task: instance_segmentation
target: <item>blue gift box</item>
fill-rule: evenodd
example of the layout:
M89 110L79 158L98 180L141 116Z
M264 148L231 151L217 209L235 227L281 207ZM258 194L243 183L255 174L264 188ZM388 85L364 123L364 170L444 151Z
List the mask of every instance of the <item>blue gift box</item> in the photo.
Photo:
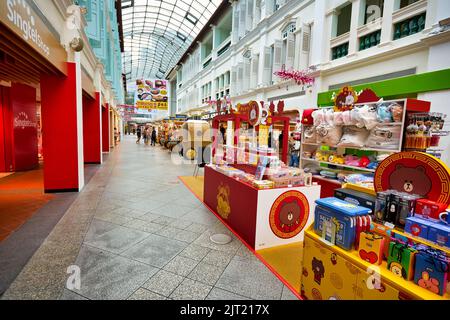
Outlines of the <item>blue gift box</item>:
M315 201L317 205L315 211L315 216L314 229L317 234L322 235L323 227L327 221L332 221L336 226L335 244L340 247L347 250L351 250L355 240L356 222L354 217L368 215L371 211L370 209L347 202L334 197L319 199Z
M428 235L429 229L432 224L435 224L432 221L424 219L417 217L409 217L406 219L405 232L407 233L424 239L428 239Z
M416 254L415 272L414 277L414 282L418 285L434 293L438 294L442 296L445 293L448 279L449 269L449 263L448 259L441 255L434 253L434 254L427 252L420 252Z
M442 246L449 247L450 249L450 226L440 223L434 223L429 227L428 236L428 240L429 240Z

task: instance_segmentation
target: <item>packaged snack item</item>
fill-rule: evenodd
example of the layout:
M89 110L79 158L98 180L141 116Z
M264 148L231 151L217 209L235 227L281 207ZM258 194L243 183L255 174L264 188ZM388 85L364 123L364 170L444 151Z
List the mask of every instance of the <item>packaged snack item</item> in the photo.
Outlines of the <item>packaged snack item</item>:
M274 187L274 183L273 181L265 180L257 180L253 181L253 186L254 186L259 189L269 189Z
M416 250L406 244L401 243L393 241L391 241L389 245L389 254L387 260L387 268L396 275L405 279L406 280L412 280L414 273L413 271L414 267Z
M364 146L365 142L367 139L369 133L370 132L363 128L359 128L355 126L347 126L343 128L343 133L342 137L337 145L339 147L353 147L360 148Z
M438 251L429 249L425 251L419 251L416 255L414 282L421 287L442 296L445 294L448 282L449 268L449 259Z
M407 233L427 240L430 227L433 223L429 220L422 219L417 217L409 217L406 219L405 232Z
M439 220L439 216L441 212L446 211L444 210L448 207L447 206L446 204L439 203L426 199L420 199L416 201L415 212L415 214L425 219L430 219Z
M317 143L320 143L325 144L329 146L335 146L340 140L342 136L342 127L338 126L333 126L326 124L322 124L316 127L316 131Z
M365 142L365 146L372 148L381 148L385 149L394 150L398 149L400 145L401 127L400 125L392 125L378 124L375 128L371 130L369 136Z
M351 114L350 110L347 110L342 112L342 116L343 124L347 126L353 125L355 124L352 118L352 114Z
M445 247L450 248L450 226L445 224L439 223L435 223L430 226L428 233L428 240L429 240L437 244Z
M384 237L368 232L363 232L360 234L359 245L359 251L358 251L360 258L372 264L376 264L380 265L382 262L384 243Z

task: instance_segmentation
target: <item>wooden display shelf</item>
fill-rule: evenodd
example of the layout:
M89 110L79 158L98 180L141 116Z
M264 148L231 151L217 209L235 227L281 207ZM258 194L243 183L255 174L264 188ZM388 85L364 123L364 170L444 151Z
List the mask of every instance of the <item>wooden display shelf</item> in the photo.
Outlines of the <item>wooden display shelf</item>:
M338 164L333 163L324 161L319 161L315 159L302 157L301 159L305 161L309 161L318 163L332 165L340 167L354 169L356 170L369 172L374 173L375 171L375 169L370 169L353 166Z
M449 300L450 298L449 292L442 296L435 294L417 285L413 281L409 281L397 276L387 269L387 262L383 261L381 265L374 265L361 259L356 250L347 251L335 245L332 245L324 240L311 229L310 229L305 232L305 236L310 238L324 247L336 253L355 266L356 266L363 270L378 270L382 280L382 283L386 283L391 286L396 288L400 291L404 292L408 295L416 299L425 300Z

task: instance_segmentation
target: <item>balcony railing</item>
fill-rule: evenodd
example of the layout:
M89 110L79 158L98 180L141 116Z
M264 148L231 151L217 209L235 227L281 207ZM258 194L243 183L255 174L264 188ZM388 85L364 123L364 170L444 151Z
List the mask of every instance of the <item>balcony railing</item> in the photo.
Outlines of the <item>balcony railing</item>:
M396 40L415 34L420 32L425 29L426 13L421 13L423 14L420 14L400 22L395 24L394 27L394 40Z
M379 43L380 45L381 37L381 30L379 30L374 32L361 37L360 36L359 43L359 51L363 51L364 50L378 45Z
M349 43L347 42L332 48L332 60L335 60L343 57L348 55L348 53Z

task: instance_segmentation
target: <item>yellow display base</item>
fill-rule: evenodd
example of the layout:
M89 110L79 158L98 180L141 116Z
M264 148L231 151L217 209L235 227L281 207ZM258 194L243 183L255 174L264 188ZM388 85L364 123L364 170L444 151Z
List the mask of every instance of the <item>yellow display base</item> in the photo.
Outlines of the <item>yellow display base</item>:
M294 288L296 292L300 292L303 251L303 242L300 242L291 244L256 251L271 267L275 269L280 276L292 287Z
M203 202L203 197L204 177L202 176L195 176L197 177L191 176L179 176L179 178L198 199Z
M303 242L298 242L292 244L256 251L256 254L271 268L288 284L298 293L300 292L300 286L303 254ZM179 178L186 186L199 200L203 201L203 193L204 177L202 176L195 177L189 176L180 176Z

